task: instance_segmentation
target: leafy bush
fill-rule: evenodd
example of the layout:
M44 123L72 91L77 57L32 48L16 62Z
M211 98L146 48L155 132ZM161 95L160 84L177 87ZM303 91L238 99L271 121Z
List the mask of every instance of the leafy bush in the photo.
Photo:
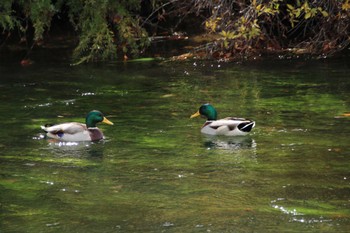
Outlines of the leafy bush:
M239 0L235 1L223 0L214 1L210 0L190 0L186 1L174 0L123 0L119 1L105 0L34 0L30 1L20 0L1 0L0 5L0 26L3 30L3 35L8 35L17 30L22 39L28 37L32 28L34 44L40 42L50 29L54 17L64 17L65 22L72 26L78 34L78 42L73 54L73 59L76 63L101 61L114 59L119 55L137 55L143 52L150 42L145 26L152 25L152 33L159 33L157 25L161 22L164 32L164 27L169 33L186 18L190 18L203 28L210 37L210 41L196 48L194 52L200 52L208 57L222 59L235 59L265 53L311 54L321 56L328 56L348 46L350 42L350 0L249 0ZM149 9L145 17L146 10L141 8L142 4L147 5ZM188 34L197 29L193 27L188 29Z
M123 1L101 0L87 0L83 1L77 0L57 0L59 1L43 0L28 1L22 0L18 1L12 0L2 0L0 3L0 27L3 28L3 32L11 32L18 28L22 38L29 34L30 25L34 28L34 34L33 38L34 42L38 42L42 40L45 32L49 31L53 17L67 12L69 22L74 28L79 36L79 42L73 53L73 60L78 64L84 62L88 62L115 59L119 50L121 54L137 54L145 48L148 44L147 32L140 25L137 11L141 8L138 0Z
M302 1L300 0L253 0L249 1L243 0L232 1L226 0L215 1L207 0L199 1L195 0L187 1L179 1L173 0L174 4L178 4L184 16L191 12L205 19L203 24L208 34L212 34L215 39L203 46L198 47L198 51L205 49L208 56L226 59L231 59L272 52L298 54L310 54L326 56L343 49L349 45L350 41L350 5L349 0L321 0Z

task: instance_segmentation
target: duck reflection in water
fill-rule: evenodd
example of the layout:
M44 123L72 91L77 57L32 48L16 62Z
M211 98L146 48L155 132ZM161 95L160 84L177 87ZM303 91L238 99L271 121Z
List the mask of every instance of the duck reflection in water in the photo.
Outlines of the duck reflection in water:
M64 157L85 158L102 158L104 154L104 145L105 141L93 142L65 142L53 139L50 139L49 141L48 139L50 150L55 157Z
M245 137L241 136L226 138L228 137L218 136L206 136L205 139L204 146L209 149L219 149L230 150L245 149L249 149L256 148L256 144L255 140L249 137Z

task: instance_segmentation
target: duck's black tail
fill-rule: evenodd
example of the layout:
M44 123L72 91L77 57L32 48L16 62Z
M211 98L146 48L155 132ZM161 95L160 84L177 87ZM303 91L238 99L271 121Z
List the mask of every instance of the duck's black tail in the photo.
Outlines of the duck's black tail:
M250 132L255 125L255 122L253 121L249 122L244 122L238 125L238 129L244 132Z

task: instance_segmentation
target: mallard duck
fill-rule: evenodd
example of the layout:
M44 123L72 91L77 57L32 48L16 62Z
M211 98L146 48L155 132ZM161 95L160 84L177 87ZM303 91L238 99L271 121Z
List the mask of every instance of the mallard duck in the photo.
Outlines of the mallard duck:
M202 116L207 118L207 120L202 127L201 132L205 134L214 135L239 136L247 135L252 129L255 125L255 122L249 119L233 117L229 117L222 119L217 120L217 111L212 105L208 104L203 104L196 113L192 114L190 118L193 118L198 116Z
M48 137L51 138L63 141L95 141L100 140L104 138L102 131L98 128L96 126L97 123L102 122L110 125L114 124L106 118L100 111L94 110L87 114L85 124L76 122L71 122L58 124L50 126L51 125L40 126L46 132Z

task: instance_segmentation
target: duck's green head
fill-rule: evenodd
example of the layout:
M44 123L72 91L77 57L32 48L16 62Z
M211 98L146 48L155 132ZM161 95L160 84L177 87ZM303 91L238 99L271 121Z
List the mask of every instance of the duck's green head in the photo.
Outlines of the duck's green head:
M208 104L203 104L196 113L195 113L189 118L193 118L201 115L207 118L207 120L216 120L217 118L217 112L215 108L212 105Z
M86 124L88 128L95 127L97 123L102 122L111 125L113 125L113 123L106 118L100 111L94 110L90 112L89 112L86 117Z

